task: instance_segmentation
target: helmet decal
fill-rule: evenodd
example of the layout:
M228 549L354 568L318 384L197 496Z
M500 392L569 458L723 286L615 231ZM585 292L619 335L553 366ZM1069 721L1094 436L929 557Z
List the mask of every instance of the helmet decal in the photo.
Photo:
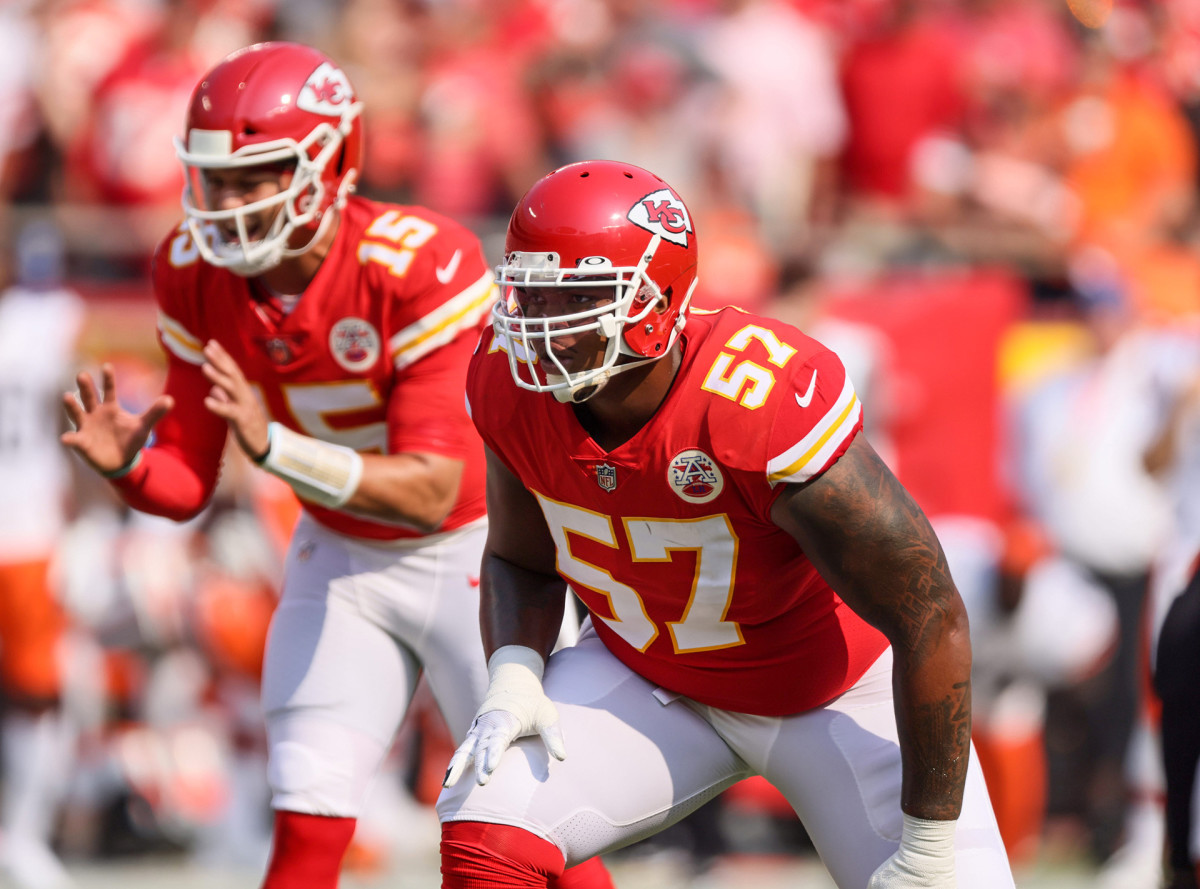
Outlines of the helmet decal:
M309 77L301 89L296 101L297 107L304 111L334 117L341 117L349 103L354 101L354 92L345 73L339 68L328 62L323 62Z
M681 199L668 188L663 188L643 197L629 210L627 217L630 221L652 233L661 235L665 239L686 248L688 244L688 234L692 232L692 224L687 210Z

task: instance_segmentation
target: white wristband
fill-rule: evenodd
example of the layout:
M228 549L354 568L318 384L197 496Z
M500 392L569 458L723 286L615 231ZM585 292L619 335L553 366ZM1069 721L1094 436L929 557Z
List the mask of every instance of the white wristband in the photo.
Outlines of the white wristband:
M363 462L360 454L350 448L299 434L274 421L268 426L269 440L268 451L260 466L283 480L303 499L331 508L339 508L353 496L362 476Z
M542 655L527 646L515 645L506 645L496 650L488 660L489 680L494 683L499 679L508 679L517 683L528 682L527 672L533 674L533 678L540 684L544 672L545 664Z
M955 852L955 835L957 822L953 820L932 820L917 818L904 812L902 830L901 849L930 862L941 862L953 872Z

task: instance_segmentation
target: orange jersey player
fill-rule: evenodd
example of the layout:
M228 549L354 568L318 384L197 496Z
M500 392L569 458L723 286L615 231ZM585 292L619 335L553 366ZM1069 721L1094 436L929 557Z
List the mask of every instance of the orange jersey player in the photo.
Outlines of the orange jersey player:
M153 278L159 309L159 337L169 363L166 390L141 416L120 409L112 367L104 368L101 392L85 373L64 404L77 429L63 436L134 508L182 520L202 511L215 487L228 432L252 461L290 484L305 506L289 547L283 592L270 629L262 685L276 832L265 889L333 889L370 782L386 753L423 671L453 734L463 737L488 680L478 630L470 618L478 609L477 577L485 531L482 449L463 408L466 365L494 297L494 285L477 239L460 224L422 207L378 204L352 194L360 165L362 108L344 72L324 54L296 43L265 43L237 51L208 72L194 90L177 152L187 174L183 224L164 239L155 255Z
M85 312L83 300L61 282L63 243L50 224L37 222L26 225L19 233L10 265L13 281L0 294L0 687L3 706L0 710L0 871L16 887L67 885L68 876L51 847L74 756L76 727L69 707L62 707L72 645L67 634L68 616L60 601L56 553L72 503L70 469L55 441L60 430L53 404L64 381L70 376Z

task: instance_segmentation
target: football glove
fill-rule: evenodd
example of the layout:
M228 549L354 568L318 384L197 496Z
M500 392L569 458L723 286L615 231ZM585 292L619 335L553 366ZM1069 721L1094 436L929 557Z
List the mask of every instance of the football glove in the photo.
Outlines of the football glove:
M550 753L557 761L565 759L565 747L556 709L543 690L541 680L544 670L543 657L526 646L508 645L498 649L489 660L489 686L465 739L452 756L443 784L446 788L454 785L474 759L476 782L481 785L488 783L504 752L518 738L538 734Z
M956 822L919 819L904 813L901 842L898 850L874 872L868 884L868 889L957 889L954 841Z

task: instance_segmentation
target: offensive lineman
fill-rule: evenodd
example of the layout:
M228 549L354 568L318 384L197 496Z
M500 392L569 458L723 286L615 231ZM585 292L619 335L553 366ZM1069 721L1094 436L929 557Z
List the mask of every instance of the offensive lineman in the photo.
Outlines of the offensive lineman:
M598 161L569 165L539 180L517 205L509 225L493 333L485 334L468 371L468 406L487 447L490 527L483 563L481 622L491 681L473 725L452 760L440 801L444 888L546 886L545 875L655 833L750 774L763 774L788 797L840 889L1013 889L1010 869L970 741L970 648L965 611L928 521L865 440L855 391L836 355L787 324L735 310L687 314L698 254L690 217L678 195L659 177L627 164ZM578 645L548 657L567 582L591 611ZM458 781L474 760L472 780Z

